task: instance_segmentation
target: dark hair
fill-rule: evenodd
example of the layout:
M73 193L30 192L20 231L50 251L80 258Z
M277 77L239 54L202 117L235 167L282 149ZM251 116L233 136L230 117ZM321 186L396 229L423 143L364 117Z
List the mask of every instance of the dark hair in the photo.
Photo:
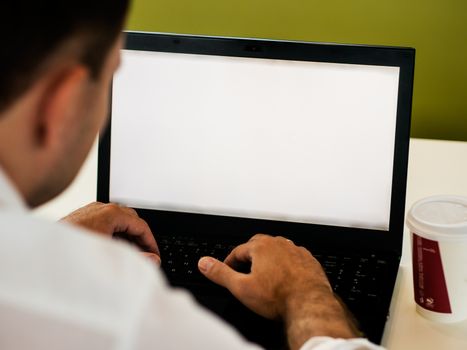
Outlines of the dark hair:
M30 87L40 75L41 70L45 64L62 45L74 38L79 39L78 43L80 47L78 60L88 67L93 77L98 77L107 54L121 31L130 0L13 0L1 5L2 13L0 20L0 93L0 112L7 107Z

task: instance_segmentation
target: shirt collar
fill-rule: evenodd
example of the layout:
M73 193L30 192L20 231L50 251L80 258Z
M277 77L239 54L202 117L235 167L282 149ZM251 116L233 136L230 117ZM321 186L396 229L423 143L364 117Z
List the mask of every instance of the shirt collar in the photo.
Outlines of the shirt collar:
M5 209L5 208L17 210L27 210L26 203L13 183L0 166L0 209Z

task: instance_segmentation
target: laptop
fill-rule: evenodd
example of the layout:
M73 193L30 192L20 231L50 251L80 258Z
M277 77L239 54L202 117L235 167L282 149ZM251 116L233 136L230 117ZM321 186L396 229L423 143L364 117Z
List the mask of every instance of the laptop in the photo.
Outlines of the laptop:
M380 344L401 257L415 50L408 48L179 35L156 33L128 32L120 69L114 76L111 94L110 123L100 139L98 167L98 201L122 203L134 208L149 224L159 244L164 272L172 285L190 290L198 301L238 329L246 338L270 349L286 348L281 322L265 320L246 309L223 288L216 286L201 275L196 268L198 258L208 254L223 260L231 249L257 233L284 236L309 249L321 263L335 292L348 307L364 335Z

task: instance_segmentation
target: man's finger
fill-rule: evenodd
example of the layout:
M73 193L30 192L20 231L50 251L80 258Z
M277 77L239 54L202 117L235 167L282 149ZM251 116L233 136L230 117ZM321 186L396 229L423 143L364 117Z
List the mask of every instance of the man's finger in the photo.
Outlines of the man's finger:
M249 262L251 261L251 257L250 253L251 249L251 243L249 242L240 245L234 248L226 258L225 257L224 263L233 268L236 268L238 264Z
M261 239L265 237L272 237L266 234L265 234L258 233L256 234L249 239L249 242L252 242L256 240Z
M239 280L241 280L245 275L242 274L235 271L230 267L224 263L214 258L210 257L202 257L198 263L198 267L202 274L215 283L220 285L228 289L233 293L239 284Z
M156 266L160 266L161 265L161 261L160 257L156 254L144 252L143 255L144 256L152 262L156 264Z
M119 204L120 209L130 215L135 217L139 217L137 211L135 209L128 207L124 205Z
M134 217L133 215L125 215L119 217L119 222L115 224L117 227L113 230L116 232L123 232L135 240L137 244L146 249L150 252L155 254L160 255L158 247L154 237L147 223L142 219L138 217Z

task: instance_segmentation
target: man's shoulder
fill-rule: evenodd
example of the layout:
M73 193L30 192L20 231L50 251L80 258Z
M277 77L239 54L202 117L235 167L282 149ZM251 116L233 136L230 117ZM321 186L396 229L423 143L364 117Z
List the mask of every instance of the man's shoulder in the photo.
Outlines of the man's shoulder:
M114 241L66 224L50 222L33 216L29 213L0 211L0 282L2 289L2 298L12 298L19 302L34 302L66 308L71 312L94 309L93 313L100 312L108 315L112 314L116 317L129 312L135 307L134 303L144 302L147 293L158 284L165 284L160 273L134 249L123 243Z

